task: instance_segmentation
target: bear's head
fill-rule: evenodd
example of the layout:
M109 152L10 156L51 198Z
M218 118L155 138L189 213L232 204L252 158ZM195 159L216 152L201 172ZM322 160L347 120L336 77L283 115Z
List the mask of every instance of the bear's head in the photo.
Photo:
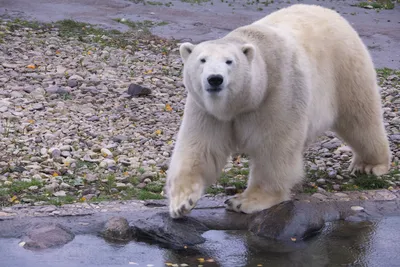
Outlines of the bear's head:
M188 42L181 44L180 49L180 54L184 64L183 76L185 86L189 93L194 99L199 106L218 119L226 121L232 119L239 114L256 108L260 103L264 93L263 84L258 84L261 77L259 77L260 70L265 71L265 67L260 65L261 60L254 45L247 43L231 41L219 39L219 40L208 41L195 45Z

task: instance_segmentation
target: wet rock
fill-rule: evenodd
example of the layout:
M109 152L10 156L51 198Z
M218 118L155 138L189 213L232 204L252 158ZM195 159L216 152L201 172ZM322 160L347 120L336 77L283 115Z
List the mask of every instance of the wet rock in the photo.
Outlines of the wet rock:
M129 95L133 97L144 96L151 94L151 90L148 88L143 87L139 85L135 84L131 83L133 84L130 84L127 92L128 94Z
M169 248L178 249L184 248L186 246L190 246L203 243L205 242L205 238L200 235L209 229L204 224L192 218L188 217L177 219L172 219L166 211L161 213L158 213L145 219L136 221L133 225L131 225L134 237L138 239L149 239L154 242L158 243Z
M111 217L106 223L102 232L103 237L109 240L116 241L126 241L131 239L132 237L132 232L128 222L125 218L121 217Z
M49 224L37 224L33 226L29 229L27 233L22 239L22 245L24 248L32 250L49 248L61 246L68 243L74 239L74 234L70 230L63 226L59 224L55 223Z
M286 201L258 213L250 223L249 230L258 236L283 241L289 241L293 239L298 240L303 240L321 231L325 224L323 213L319 212L310 205L302 205L298 202L290 201Z

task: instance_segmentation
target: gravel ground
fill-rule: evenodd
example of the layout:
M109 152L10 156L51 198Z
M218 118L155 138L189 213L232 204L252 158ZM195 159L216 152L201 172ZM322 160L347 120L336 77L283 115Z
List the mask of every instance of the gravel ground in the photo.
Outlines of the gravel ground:
M130 32L122 34L93 29L87 25L71 22L43 27L36 24L20 21L0 21L0 30L0 158L0 206L22 203L38 204L56 204L116 199L154 199L163 198L163 188L170 155L172 151L183 112L186 95L181 76L182 65L175 42L150 36L144 28L136 27ZM381 178L369 176L351 176L346 172L351 156L350 150L329 132L305 152L307 176L302 186L297 187L297 191L323 194L327 191L337 191L382 188L397 189L400 184L399 160L400 156L400 112L400 72L388 69L378 70L384 106L384 115L394 157L392 172ZM244 189L248 172L248 165L246 157L235 156L228 162L219 182L208 190L209 194L233 194ZM144 87L143 96L131 97L136 85Z

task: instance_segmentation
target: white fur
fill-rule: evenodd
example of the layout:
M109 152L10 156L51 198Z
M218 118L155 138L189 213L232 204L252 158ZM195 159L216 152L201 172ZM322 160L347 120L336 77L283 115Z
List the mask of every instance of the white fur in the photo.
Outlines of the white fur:
M332 130L352 148L354 155L350 170L383 175L390 169L390 151L383 123L382 111L375 70L370 55L358 35L345 19L332 10L313 5L298 4L277 11L252 24L238 28L220 39L204 42L197 45L187 43L181 44L180 51L184 64L184 83L188 91L183 121L178 134L167 177L167 192L170 202L170 213L173 218L180 217L190 212L202 195L205 188L216 181L230 154L234 152L246 153L250 158L250 173L247 190L227 201L227 209L239 212L251 213L265 209L290 198L290 189L303 178L303 152L307 145L327 130ZM211 93L207 91L208 86L207 77L212 74L223 75L220 93Z

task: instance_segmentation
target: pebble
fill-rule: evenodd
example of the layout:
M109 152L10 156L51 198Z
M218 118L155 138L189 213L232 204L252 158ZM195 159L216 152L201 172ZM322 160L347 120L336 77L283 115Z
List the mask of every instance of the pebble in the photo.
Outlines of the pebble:
M364 208L360 206L353 206L350 208L354 211L360 211L364 210Z
M54 192L53 195L57 197L62 197L66 196L66 192L64 191L56 191L58 192Z

